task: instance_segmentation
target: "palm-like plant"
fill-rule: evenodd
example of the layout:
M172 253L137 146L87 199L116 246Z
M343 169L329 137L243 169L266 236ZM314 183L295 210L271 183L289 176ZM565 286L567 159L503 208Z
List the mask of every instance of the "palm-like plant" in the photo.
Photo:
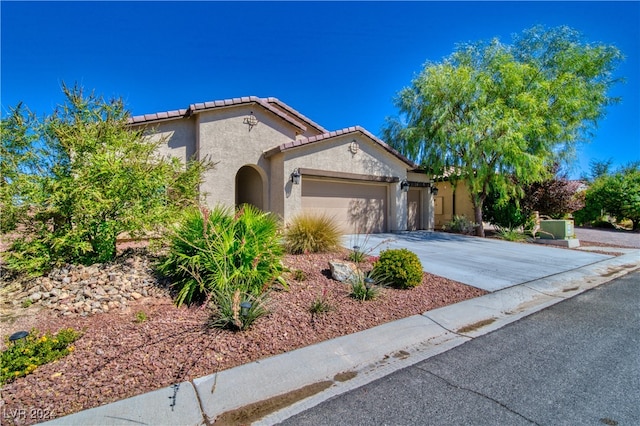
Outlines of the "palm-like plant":
M286 285L282 275L285 269L281 261L283 253L279 240L278 221L274 215L263 212L252 206L246 205L235 211L219 205L210 211L205 209L192 209L185 213L184 221L169 236L169 253L158 266L159 272L173 280L173 284L178 290L176 304L188 303L205 297L213 292L228 289L239 290L244 293L259 296L276 281Z

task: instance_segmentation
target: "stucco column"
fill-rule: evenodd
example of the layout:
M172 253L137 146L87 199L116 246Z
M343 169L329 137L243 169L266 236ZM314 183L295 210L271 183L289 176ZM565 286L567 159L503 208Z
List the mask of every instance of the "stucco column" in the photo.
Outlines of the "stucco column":
M402 191L400 183L392 183L390 186L391 199L395 199L395 202L391 203L389 214L389 221L390 219L389 227L391 232L406 231L407 229L407 217L408 213L407 204L407 192Z
M426 229L433 232L435 225L435 215L434 217L435 210L434 201L434 197L431 191L431 186L424 191L425 195L425 204L424 202L425 210L425 220L424 224Z
M284 217L285 223L289 223L294 217L301 213L302 209L302 181L298 184L292 183L290 178L284 181Z

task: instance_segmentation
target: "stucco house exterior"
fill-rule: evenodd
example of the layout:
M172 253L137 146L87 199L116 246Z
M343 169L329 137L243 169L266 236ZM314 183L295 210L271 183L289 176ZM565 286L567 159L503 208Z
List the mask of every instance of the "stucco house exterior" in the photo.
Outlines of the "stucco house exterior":
M373 233L434 228L434 198L431 192L432 180L411 161L365 129L358 126L329 131L276 98L261 98L253 96L193 104L185 109L135 116L130 119L131 126L147 128L151 138L164 138L158 154L177 157L185 162L191 158L201 159L207 157L218 164L205 177L200 189L208 205L240 206L246 202L276 214L286 223L300 213L328 214L338 222L345 233Z
M447 179L441 179L433 184L438 188L437 194L434 198L434 223L435 229L440 230L456 216L464 216L469 220L474 221L475 215L467 183L464 181L458 181L455 185Z

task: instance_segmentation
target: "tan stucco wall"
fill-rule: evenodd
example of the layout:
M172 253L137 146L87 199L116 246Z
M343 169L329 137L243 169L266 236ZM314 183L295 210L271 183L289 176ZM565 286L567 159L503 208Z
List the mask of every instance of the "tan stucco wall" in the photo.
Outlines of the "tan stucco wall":
M159 156L170 157L178 157L184 164L196 154L195 119L179 119L161 122L146 127L145 133L152 141L165 140L159 146L157 151Z
M152 126L157 132L152 138L165 138L165 144L159 147L158 155L175 156L185 162L196 154L199 159L207 158L217 164L206 176L200 191L206 196L205 201L211 207L220 204L234 207L238 190L236 182L251 186L253 191L262 191L262 197L256 192L246 195L253 201L262 198L262 208L274 212L286 221L301 211L301 185L292 185L290 175L295 168L304 168L351 174L396 177L400 180L407 178L412 181L429 182L427 175L407 172L408 165L367 137L359 133L346 135L301 146L264 158L264 152L295 139L301 130L297 127L257 105L240 105L194 113L191 117L159 122ZM405 230L407 226L407 193L401 191L399 182L389 183L378 183L387 187L387 196L388 231ZM421 188L422 225L429 229L433 227L430 213L433 208L433 200L428 188ZM247 174L236 180L238 171L244 166L250 166L258 175ZM250 129L244 121L252 112L259 123ZM351 152L350 147L354 140L359 147L356 153Z
M218 162L214 169L208 173L201 188L206 195L206 200L209 205L220 203L231 206L235 205L235 180L237 171L243 166L249 164L257 165L261 172L266 177L265 186L266 193L263 209L267 210L271 209L269 189L267 183L270 179L271 169L268 160L263 157L263 151L296 138L294 127L257 106L239 106L203 112L197 115L198 129L197 137L200 154L209 156L212 161ZM243 120L252 112L258 120L258 124L249 130L249 126Z
M397 177L401 180L406 177L407 169L407 164L396 158L365 136L352 134L326 141L322 141L286 151L283 155L282 167L284 176L288 177L296 168L306 168L354 174ZM399 183L388 183L388 189L389 199L387 212L389 220L388 225L391 231L406 229L406 193L401 191ZM285 194L283 210L285 221L301 212L301 185L292 185L288 179L280 183L280 190ZM350 144L355 140L359 147L358 152L354 154L349 150Z
M451 221L454 215L464 216L472 222L474 219L474 212L469 193L468 188L465 182L457 182L455 190L449 181L435 183L438 189L438 194L435 198L437 203L442 203L442 215L436 208L434 216L436 229L440 229L450 221Z

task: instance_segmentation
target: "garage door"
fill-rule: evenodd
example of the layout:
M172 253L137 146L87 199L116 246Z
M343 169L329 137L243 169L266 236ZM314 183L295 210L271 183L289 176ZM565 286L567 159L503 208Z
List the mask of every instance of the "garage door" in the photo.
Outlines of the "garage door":
M387 185L371 184L352 181L337 181L307 178L303 176L302 183L302 208L304 212L315 214L326 214L334 218L345 233L371 233L387 231Z

